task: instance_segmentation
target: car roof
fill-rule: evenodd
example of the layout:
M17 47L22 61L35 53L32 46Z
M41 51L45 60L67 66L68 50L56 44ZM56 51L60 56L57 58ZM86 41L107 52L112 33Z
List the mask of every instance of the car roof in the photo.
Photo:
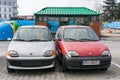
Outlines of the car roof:
M49 28L47 26L35 25L28 25L24 26L20 26L19 28Z
M89 26L77 25L68 25L64 26L59 26L64 29L65 28L92 28Z

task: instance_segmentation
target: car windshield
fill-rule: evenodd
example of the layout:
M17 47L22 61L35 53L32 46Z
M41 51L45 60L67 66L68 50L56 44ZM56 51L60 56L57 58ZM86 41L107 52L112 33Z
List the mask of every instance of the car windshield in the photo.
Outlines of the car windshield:
M51 41L52 39L51 35L48 30L49 29L39 28L20 28L17 32L13 39L15 41Z
M67 41L98 41L99 39L95 33L91 28L66 28L64 31L64 40Z

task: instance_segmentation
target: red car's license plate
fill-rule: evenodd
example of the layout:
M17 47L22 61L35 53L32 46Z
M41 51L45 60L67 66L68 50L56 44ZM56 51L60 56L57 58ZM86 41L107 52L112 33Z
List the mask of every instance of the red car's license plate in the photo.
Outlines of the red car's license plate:
M87 61L83 61L82 64L83 65L100 65L100 60L85 60Z

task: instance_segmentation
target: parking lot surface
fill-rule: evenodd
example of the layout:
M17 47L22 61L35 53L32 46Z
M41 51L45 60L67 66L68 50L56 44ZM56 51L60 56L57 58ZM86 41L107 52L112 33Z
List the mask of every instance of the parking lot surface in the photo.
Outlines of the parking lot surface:
M117 37L113 38L105 38L101 40L110 48L112 56L112 62L110 67L107 71L103 72L105 71L95 70L71 70L67 72L62 72L60 63L59 62L58 60L57 62L57 66L55 70L56 71L49 70L51 69L43 70L31 70L27 71L23 70L18 70L13 73L8 73L6 69L6 65L5 56L7 52L8 45L10 41L0 41L0 80L120 80L120 38Z

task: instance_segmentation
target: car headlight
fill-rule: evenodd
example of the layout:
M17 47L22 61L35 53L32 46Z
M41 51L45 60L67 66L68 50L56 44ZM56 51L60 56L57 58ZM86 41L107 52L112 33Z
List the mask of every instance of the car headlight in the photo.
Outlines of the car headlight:
M15 51L9 51L7 55L10 57L19 57L19 54Z
M102 52L102 56L104 57L112 55L110 53L110 51L106 50Z
M79 57L79 54L75 51L69 51L68 54L69 57Z
M46 51L43 55L44 57L48 57L56 55L54 54L56 53L52 50L50 50Z

